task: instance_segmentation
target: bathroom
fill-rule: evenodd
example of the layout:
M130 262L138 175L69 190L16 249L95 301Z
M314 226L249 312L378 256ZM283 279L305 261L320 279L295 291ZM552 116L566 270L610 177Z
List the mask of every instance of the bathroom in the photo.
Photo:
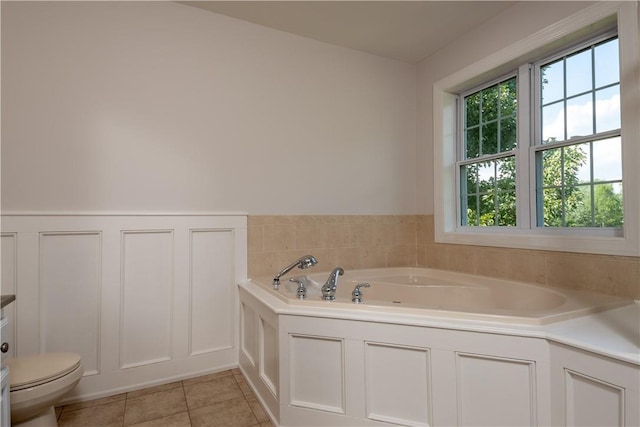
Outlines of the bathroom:
M166 250L170 237L158 231L136 241L139 231L177 229L170 219L203 215L232 220L228 223L184 225L185 229L239 229L232 239L245 237L246 250L234 257L242 266L235 271L235 279L273 274L299 256L312 252L319 260L318 270L408 266L428 267L640 299L640 254L527 245L482 245L445 241L438 217L441 177L436 175L433 84L591 7L591 2L544 2L487 3L483 17L425 57L390 58L287 33L184 4L169 2L2 2L2 197L3 233L14 232L4 227L6 216L65 221L38 228L44 242L65 245L65 238L54 233L72 230L82 241L83 254L109 253L111 265L119 265L121 249L131 243L133 255L158 246L168 258L182 252ZM26 277L4 267L7 251L3 237L2 293L17 293L17 300L6 312L18 319L16 353L37 352L65 334L54 332L50 338L38 336L38 323L84 304L51 296L50 304L37 304L41 289L29 285L24 293L6 283L39 282L37 267ZM120 304L118 271L103 265L102 273L109 273L83 294L93 305L81 312L89 315L101 306L99 339L87 332L88 342L72 343L93 356L84 367L93 377L118 361L98 356L107 343L118 341L120 313L108 308ZM235 366L233 351L215 361L218 369ZM107 231L97 238L93 231L111 229L132 231L107 241ZM126 352L120 365L135 364L148 356L141 354L128 360ZM640 101L633 98L622 107L637 112ZM177 263L173 272L157 271L160 278L186 270ZM125 225L109 222L125 216L134 216ZM624 195L640 181L636 171ZM61 329L74 323L70 316L59 321ZM144 295L133 294L134 302L144 306ZM109 248L96 248L100 238ZM189 298L176 290L176 300ZM20 260L16 270L30 267ZM182 343L177 334L170 346ZM207 371L203 363L192 371ZM136 334L124 341L134 343Z

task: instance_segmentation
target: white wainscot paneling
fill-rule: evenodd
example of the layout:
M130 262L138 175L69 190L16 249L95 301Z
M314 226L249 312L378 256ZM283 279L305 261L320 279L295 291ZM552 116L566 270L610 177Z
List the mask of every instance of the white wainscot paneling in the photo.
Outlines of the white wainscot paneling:
M430 349L368 342L365 345L366 405L367 417L374 420L400 425L421 426L431 425L432 403L430 393Z
M16 261L17 253L16 251L17 237L16 233L1 233L0 238L1 247L0 250L1 259L0 278L1 294L6 295L16 294ZM15 309L16 303L11 303L3 309L3 314L8 322L8 327L4 328L0 342L5 342L9 343L9 350L4 357L10 358L15 357L15 349L16 345L15 336Z
M2 292L16 294L16 300L2 311L15 326L11 350L17 356L56 351L73 351L81 355L85 371L84 379L64 398L63 404L106 396L228 369L238 366L238 311L235 283L246 278L246 215L238 214L58 214L42 215L25 213L2 215L2 266ZM257 334L254 338L254 358L257 351Z
M241 303L241 351L250 363L251 367L256 368L257 343L256 314L251 307L244 303Z
M571 370L565 369L566 409L566 425L577 426L625 426L625 389Z
M173 292L173 232L169 230L152 230L148 231L122 231L122 270L121 275L122 297L120 347L120 367L124 369L169 360L172 356L171 352Z
M290 404L296 406L341 414L345 414L344 341L340 339L290 334L290 365L289 369L290 381Z
M277 338L278 334L276 328L260 317L260 377L270 390L273 395L277 397L278 393L277 385L278 383L278 367L279 363L278 358L278 343Z
M43 352L72 351L81 355L86 376L100 373L100 303L101 281L101 235L98 231L86 233L40 233L40 264L39 268L40 286L40 347Z
M190 355L195 355L232 348L234 344L233 329L224 326L234 322L234 304L233 289L229 285L233 280L234 275L233 266L233 230L190 230L190 251L191 255L190 276L190 338L189 343Z
M468 426L516 426L537 425L536 410L535 363L531 361L462 353L456 353L456 369L458 396L458 424Z

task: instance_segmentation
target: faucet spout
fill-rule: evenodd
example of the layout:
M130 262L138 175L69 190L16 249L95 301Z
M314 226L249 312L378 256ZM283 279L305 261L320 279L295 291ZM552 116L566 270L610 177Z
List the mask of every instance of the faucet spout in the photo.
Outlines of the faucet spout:
M326 282L321 289L323 299L329 301L335 300L335 294L337 289L338 281L338 276L343 275L345 271L341 267L337 267L332 270Z
M318 263L317 259L311 255L306 255L301 257L289 265L284 268L279 272L276 275L273 280L273 285L274 289L278 290L280 283L280 278L287 273L292 270L296 266L301 269L306 269L312 267Z

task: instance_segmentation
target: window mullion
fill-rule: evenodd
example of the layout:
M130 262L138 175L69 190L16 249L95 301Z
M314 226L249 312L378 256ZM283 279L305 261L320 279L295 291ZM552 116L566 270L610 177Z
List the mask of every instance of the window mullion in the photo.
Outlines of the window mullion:
M532 140L532 132L530 124L533 112L531 105L532 96L531 73L531 65L527 63L520 66L518 70L518 90L517 127L518 131L517 135L516 162L516 212L517 218L516 223L518 228L525 229L530 229L531 214L530 209L531 204L530 167L530 162L529 160L530 152L529 148Z

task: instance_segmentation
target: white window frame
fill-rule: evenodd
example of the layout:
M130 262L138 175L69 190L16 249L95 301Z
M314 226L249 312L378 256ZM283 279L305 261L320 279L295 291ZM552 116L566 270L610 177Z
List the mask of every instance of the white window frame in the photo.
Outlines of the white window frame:
M446 243L519 248L632 256L640 256L640 120L640 56L637 2L599 2L471 65L435 83L433 88L434 182L434 208L435 242ZM621 131L623 156L624 214L625 221L622 236L607 235L592 229L559 229L534 227L531 220L524 221L516 227L463 227L459 225L457 177L457 93L480 75L500 75L509 70L501 69L507 64L520 63L519 75L528 72L530 58L524 52L536 52L536 58L540 57L541 50L565 40L589 27L605 22L610 19L617 23L620 54ZM531 119L520 119L527 115L518 113L518 150L530 150L529 142L533 136ZM529 188L531 164L518 163L517 188ZM529 83L518 79L519 106L530 105ZM530 213L529 199L518 194L517 210ZM516 155L516 159L528 157Z

